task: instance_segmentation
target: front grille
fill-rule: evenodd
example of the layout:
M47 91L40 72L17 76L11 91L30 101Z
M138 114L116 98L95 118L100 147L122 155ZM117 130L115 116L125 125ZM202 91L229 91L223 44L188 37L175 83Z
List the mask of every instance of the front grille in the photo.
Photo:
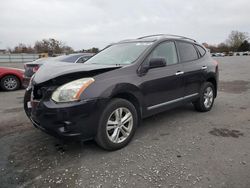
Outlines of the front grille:
M33 89L33 99L38 100L42 99L42 98L46 97L47 93L48 93L49 89L48 87L44 87L34 86Z
M43 94L41 88L37 87L38 86L34 86L33 93L33 98L38 100L42 98L43 96Z

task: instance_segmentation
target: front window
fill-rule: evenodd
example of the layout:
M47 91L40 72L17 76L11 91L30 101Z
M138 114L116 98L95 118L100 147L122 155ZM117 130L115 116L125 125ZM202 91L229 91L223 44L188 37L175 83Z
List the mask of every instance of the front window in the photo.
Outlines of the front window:
M175 43L173 42L164 42L160 44L154 49L154 50L151 54L149 58L164 58L166 61L167 65L171 65L176 64L178 63L178 59L176 50Z
M131 42L127 43L115 44L102 51L87 61L86 60L86 64L108 64L113 65L111 64L124 65L128 65L133 63L152 43L153 42Z

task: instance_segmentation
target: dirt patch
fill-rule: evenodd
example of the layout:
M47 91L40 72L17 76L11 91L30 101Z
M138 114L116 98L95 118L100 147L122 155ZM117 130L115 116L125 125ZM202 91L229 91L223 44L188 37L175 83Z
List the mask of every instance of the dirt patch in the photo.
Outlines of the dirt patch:
M170 134L168 133L161 133L160 136L168 136Z
M246 107L240 107L241 110L246 110L248 108Z
M229 137L238 138L239 136L243 136L243 133L239 132L241 131L235 130L231 130L222 128L220 129L214 128L213 130L209 132L211 134L215 136Z
M18 112L23 110L23 107L18 107L16 108L11 108L4 110L3 109L3 113L11 113Z
M21 122L15 121L12 121L8 122L1 122L0 125L0 137L1 137L11 134L15 133L19 132L18 133L29 130L33 128L35 128L30 124L32 123Z
M250 90L250 82L242 80L236 80L232 81L220 81L219 84L219 91L230 93L234 93L237 94L247 91L249 88Z

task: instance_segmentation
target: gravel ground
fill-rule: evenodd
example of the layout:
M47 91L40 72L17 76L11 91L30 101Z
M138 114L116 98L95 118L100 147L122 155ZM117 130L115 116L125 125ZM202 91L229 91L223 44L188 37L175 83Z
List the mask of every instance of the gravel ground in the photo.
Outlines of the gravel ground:
M24 90L9 93L0 91L0 187L108 187L204 187L247 188L250 184L250 72L250 57L226 57L217 59L220 66L220 83L219 92L212 111L205 113L199 113L194 110L191 104L159 114L143 120L142 125L138 128L135 136L131 143L123 149L113 152L108 152L101 149L92 141L84 143L70 142L64 143L34 128L26 117L22 107Z

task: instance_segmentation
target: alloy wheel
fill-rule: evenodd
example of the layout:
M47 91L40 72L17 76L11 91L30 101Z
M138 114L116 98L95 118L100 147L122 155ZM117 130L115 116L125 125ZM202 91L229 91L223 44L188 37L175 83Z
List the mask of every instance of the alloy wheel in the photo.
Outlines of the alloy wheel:
M8 90L12 90L16 88L18 83L17 83L16 79L12 77L9 77L5 79L3 84L6 89Z
M133 126L133 116L129 109L128 109L124 107L120 107L113 111L109 117L106 126L106 132L108 137L110 141L117 144L117 143L121 143L126 140L129 136L132 130Z
M206 108L210 108L213 103L214 98L213 89L211 87L207 87L204 93L204 105Z

